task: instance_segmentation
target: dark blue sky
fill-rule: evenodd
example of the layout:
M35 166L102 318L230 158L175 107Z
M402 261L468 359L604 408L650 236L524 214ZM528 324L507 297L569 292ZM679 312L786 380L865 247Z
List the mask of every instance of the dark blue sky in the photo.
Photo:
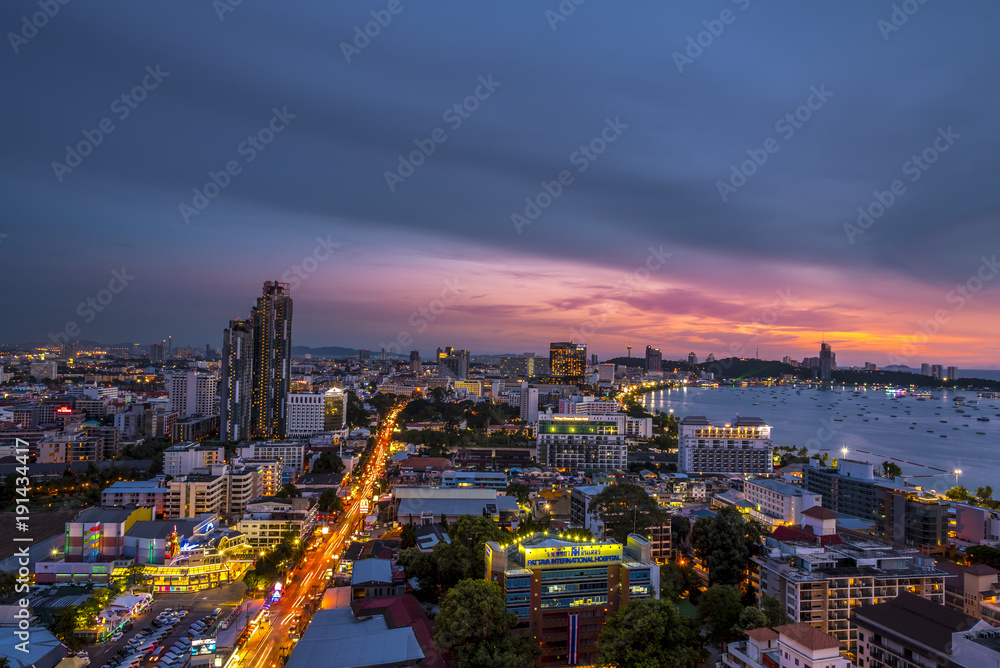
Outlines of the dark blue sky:
M668 355L760 349L762 356L814 354L825 331L844 361L996 363L997 281L981 266L998 250L1000 9L994 1L895 3L915 11L903 23L890 2L585 2L558 21L558 1L452 2L382 2L250 2L219 15L221 1L68 3L34 32L23 23L40 9L36 2L7 2L0 8L3 146L0 156L0 266L9 285L0 341L44 341L73 321L84 340L152 342L171 334L177 343L218 346L226 320L245 315L264 280L295 277L295 334L297 344L431 349L450 344L481 352L543 350L549 340L581 338L602 355L651 343ZM136 277L99 312L86 306L122 267ZM386 176L420 141L435 151L404 180ZM511 215L534 214L524 198L547 203L541 181L557 184L562 171L568 186L530 224ZM66 151L105 120L100 143L69 172ZM345 59L345 49L374 11L392 19ZM201 211L194 193L231 162L228 183ZM876 212L898 179L892 203L866 228L856 227L859 206ZM266 146L247 142L270 124L277 132ZM141 102L120 99L145 81ZM927 149L934 164L909 163Z

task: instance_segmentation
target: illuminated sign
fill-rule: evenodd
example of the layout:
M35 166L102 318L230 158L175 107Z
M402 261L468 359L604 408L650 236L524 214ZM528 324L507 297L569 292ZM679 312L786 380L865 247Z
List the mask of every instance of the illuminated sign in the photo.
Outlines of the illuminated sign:
M592 418L589 416L553 416L551 420L558 421L588 421Z
M522 546L526 568L551 568L578 565L605 566L621 562L623 557L623 546L619 544L585 544L554 547L527 548Z
M216 649L216 638L213 638L192 639L191 652L192 655L214 654Z

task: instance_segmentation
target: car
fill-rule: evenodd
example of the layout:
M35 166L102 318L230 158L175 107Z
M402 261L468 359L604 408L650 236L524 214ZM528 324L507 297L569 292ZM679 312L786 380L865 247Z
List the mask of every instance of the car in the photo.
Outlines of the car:
M119 631L112 636L111 641L115 642L119 640L123 637L123 632Z

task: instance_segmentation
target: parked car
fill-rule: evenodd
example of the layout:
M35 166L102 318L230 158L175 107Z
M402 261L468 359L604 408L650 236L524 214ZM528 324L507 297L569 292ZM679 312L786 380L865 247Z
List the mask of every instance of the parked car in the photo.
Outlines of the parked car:
M115 642L119 640L123 637L123 633L120 631L116 633L111 637L111 641Z

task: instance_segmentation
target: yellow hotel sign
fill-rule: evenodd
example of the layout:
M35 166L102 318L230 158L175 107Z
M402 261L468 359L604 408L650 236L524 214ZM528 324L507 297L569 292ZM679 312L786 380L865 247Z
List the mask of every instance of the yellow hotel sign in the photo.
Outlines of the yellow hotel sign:
M573 566L605 566L621 562L623 555L623 546L619 544L603 545L584 545L538 548L523 548L526 568L549 568Z

